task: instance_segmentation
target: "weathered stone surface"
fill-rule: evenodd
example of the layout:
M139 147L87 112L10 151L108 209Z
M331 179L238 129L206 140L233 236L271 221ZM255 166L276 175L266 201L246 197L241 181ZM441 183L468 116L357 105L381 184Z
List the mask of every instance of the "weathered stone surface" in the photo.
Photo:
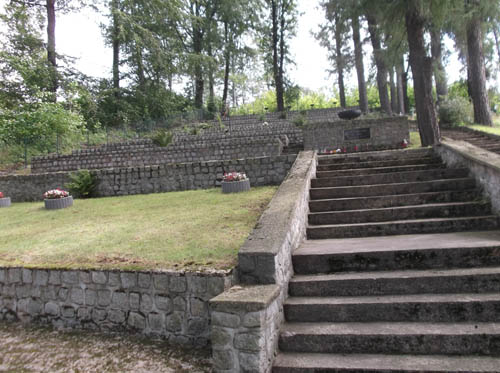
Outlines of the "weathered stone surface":
M151 274L147 273L139 273L138 276L138 281L139 287L147 289L148 288L150 288L151 284Z
M200 335L208 329L208 319L194 318L188 321L187 332L190 335Z
M141 312L146 313L151 312L153 308L153 300L151 296L147 294L142 294L141 297L141 301L140 308Z
M258 352L257 353L239 352L239 365L242 373L244 372L247 373L258 373L262 372L267 364L262 363Z
M125 311L112 309L108 312L107 319L112 322L115 323L121 324L121 323L125 322L126 318L126 313L124 312Z
M32 270L24 268L22 270L22 279L23 283L31 284L33 280L32 277Z
M236 367L234 354L232 350L215 350L215 348L212 352L214 363L214 368L217 370L226 371L230 371L235 372L237 368Z
M128 319L128 325L133 328L141 330L145 328L146 324L146 322L145 318L141 314L134 312L130 312Z
M60 272L55 270L53 270L49 272L49 284L54 285L60 285L61 283Z
M204 294L207 290L207 278L204 276L189 276L188 279L188 286L189 290L195 294Z
M62 271L61 274L61 281L66 284L73 285L78 283L79 281L79 272L75 271Z
M239 327L241 321L239 315L232 314L220 312L212 312L211 315L212 325L225 327L232 328L234 329Z
M87 307L79 307L77 311L77 319L81 321L87 321L91 320L92 316L92 309Z
M165 319L164 315L155 313L150 313L148 316L148 321L150 329L154 332L158 334L162 334L164 330L165 326Z
M21 269L19 268L11 268L7 270L8 276L8 283L12 284L21 282Z
M166 324L166 328L168 331L175 332L179 332L182 330L183 318L183 314L179 312L175 312L168 316L167 315Z
M183 297L179 296L178 296L174 298L174 303L173 301L174 306L174 310L179 311L186 311L187 308L186 301Z
M195 316L202 317L206 315L208 311L206 302L202 301L201 299L195 298L191 298L190 301L190 312L192 316Z
M157 309L169 313L173 310L173 304L170 298L163 296L157 295L155 298L155 304Z
M257 311L259 312L253 312L246 314L243 318L243 326L247 327L248 328L253 328L262 326L265 321L264 316L264 312Z
M179 293L184 292L186 291L187 287L187 282L185 277L175 276L171 277L170 276L170 281L169 287L170 291Z
M168 276L164 274L154 274L153 277L155 289L158 291L168 291Z
M70 306L63 306L61 311L62 317L67 318L74 318L75 316L75 308L74 308Z
M240 350L247 351L260 351L264 343L263 338L261 334L253 333L240 333L236 335L234 341L234 346Z
M79 272L80 282L87 284L91 283L91 276L90 272L86 271L81 271Z
M107 282L107 276L105 272L99 271L92 271L91 275L92 279L93 282L97 284L106 284Z
M107 290L99 290L97 293L97 304L100 306L106 306L110 305L111 301L111 291Z
M127 294L123 292L114 292L112 295L112 301L111 305L114 309L115 308L122 310L126 310L125 311L129 309L129 305L128 298Z
M109 272L108 275L109 281L109 285L114 286L121 286L120 274L116 272Z
M140 304L140 294L136 293L130 293L129 296L129 301L130 309L135 310L139 310Z
M125 272L120 274L120 276L123 288L128 289L128 288L132 288L137 286L137 273L127 272Z
M89 306L92 306L96 304L97 296L97 295L96 291L88 289L86 289L85 292L85 304Z
M72 288L70 294L70 300L74 303L75 303L79 305L83 305L85 296L84 294L84 290L80 288Z
M105 320L106 318L107 312L105 309L101 309L95 308L92 311L92 320L97 323L98 323Z

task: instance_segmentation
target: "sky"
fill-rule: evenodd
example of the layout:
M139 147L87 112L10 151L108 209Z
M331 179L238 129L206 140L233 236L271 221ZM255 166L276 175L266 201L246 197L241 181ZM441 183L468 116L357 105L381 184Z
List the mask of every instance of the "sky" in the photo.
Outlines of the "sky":
M87 10L83 12L64 15L58 15L56 26L56 47L59 53L77 58L76 67L85 74L97 77L111 77L112 50L105 45L101 30L101 24L106 23L108 18L93 11ZM335 76L329 76L326 71L329 67L326 50L312 36L311 31L317 31L319 25L324 19L323 13L319 8L319 0L298 0L299 10L302 14L299 20L297 35L291 42L291 52L297 64L289 69L291 80L300 86L308 89L330 93L335 82ZM450 83L460 78L460 65L456 57L452 55L448 63L447 70ZM368 73L371 49L369 43L365 44L365 52L369 55L365 56L365 73ZM347 87L356 87L355 70L347 76ZM452 47L451 41L447 43ZM6 0L0 0L1 4Z

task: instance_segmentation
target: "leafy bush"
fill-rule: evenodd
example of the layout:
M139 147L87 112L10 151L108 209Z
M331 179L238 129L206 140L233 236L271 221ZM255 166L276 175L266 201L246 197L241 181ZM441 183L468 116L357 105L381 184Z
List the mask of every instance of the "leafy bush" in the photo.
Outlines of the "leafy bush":
M447 99L442 101L439 106L439 120L441 125L448 126L457 126L473 122L472 121L472 106L468 100L459 96L455 96L457 97Z
M169 145L172 142L173 138L173 133L169 131L165 130L156 130L151 137L152 142L156 145L158 146L165 147Z
M293 120L293 124L297 126L298 127L303 127L306 123L307 121L304 115L301 114L301 115L296 118Z
M70 190L72 194L76 197L83 198L89 198L93 196L95 192L97 185L97 177L88 170L81 170L70 174L69 177L71 181L64 186Z

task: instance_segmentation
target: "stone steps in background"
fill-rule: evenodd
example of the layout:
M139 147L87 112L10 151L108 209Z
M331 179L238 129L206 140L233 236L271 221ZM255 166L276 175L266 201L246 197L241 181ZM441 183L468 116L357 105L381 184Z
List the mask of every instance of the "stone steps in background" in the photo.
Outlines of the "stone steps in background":
M325 171L346 170L368 168L376 168L398 166L413 165L426 164L430 164L434 163L437 164L441 163L440 158L433 156L428 157L420 158L388 160L384 160L364 161L358 162L355 160L347 160L351 163L343 162L327 164L329 163L319 163L317 167L317 171Z

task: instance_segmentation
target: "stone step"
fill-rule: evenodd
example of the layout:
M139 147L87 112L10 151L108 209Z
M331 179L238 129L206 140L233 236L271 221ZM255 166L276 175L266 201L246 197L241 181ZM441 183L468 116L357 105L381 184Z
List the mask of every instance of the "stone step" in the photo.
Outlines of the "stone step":
M366 197L345 198L318 200L311 200L309 203L310 212L341 211L363 209L384 208L400 206L405 206L435 203L460 202L477 200L482 198L479 190L475 189L470 189L466 190L434 192L394 195Z
M330 354L308 353L280 353L274 361L272 373L499 373L500 358L491 357L469 356L419 355L383 355L361 354Z
M358 153L340 154L320 155L317 157L319 165L328 164L333 164L346 162L347 163L353 163L363 161L384 160L407 159L412 159L436 156L432 148L421 148L419 149L395 150L362 152Z
M500 323L409 323L405 322L391 323L379 322L381 323L285 323L281 329L279 340L279 351L289 352L357 354L401 354L424 355L442 354L447 355L481 355L500 356Z
M308 274L365 271L382 271L423 269L468 268L479 266L500 266L500 230L490 231L459 232L439 234L424 234L378 237L341 239L309 240L304 242L292 255L293 266L295 274Z
M493 230L499 228L499 220L498 216L490 215L481 216L459 217L404 220L351 224L321 225L307 227L307 239L346 238L407 234L430 233L442 233L466 231L477 230Z
M367 209L313 213L308 214L308 221L310 225L347 224L356 224L374 222L398 221L414 219L442 218L468 216L484 216L490 214L491 210L490 204L485 202L454 202L395 207L376 209Z
M296 297L303 296L368 296L398 294L416 294L431 293L435 294L458 293L481 293L500 292L500 267L486 267L482 268L471 268L436 270L422 270L358 272L312 275L296 275L289 281L289 294Z
M338 170L332 171L319 171L315 174L317 178L327 178L347 176L366 175L370 175L382 173L402 172L411 171L416 171L432 169L444 168L447 166L442 163L432 163L430 164L426 164L408 165L392 167L369 168L365 169Z
M450 169L446 168L442 169L413 171L386 173L371 175L341 176L329 178L316 178L311 180L311 187L314 188L335 187L350 186L371 185L413 182L435 180L440 180L458 178L466 178L469 174L469 170L465 168Z
M461 178L459 179L451 179L415 182L388 184L384 184L357 186L341 187L315 188L310 188L310 196L312 200L321 199L348 198L353 197L363 197L382 196L419 193L471 189L475 188L476 184L474 178Z
M345 163L323 164L318 164L317 171L323 171L346 170L354 169L375 168L385 167L400 166L408 165L427 164L438 164L442 162L439 157L434 156L432 157L415 158L403 159L384 160L370 161L366 162L353 160L353 163Z
M284 304L285 319L289 322L335 322L339 323L346 322L500 322L500 293L479 294L469 293L460 293L458 294L429 294L407 295L370 296L358 297L289 297Z

